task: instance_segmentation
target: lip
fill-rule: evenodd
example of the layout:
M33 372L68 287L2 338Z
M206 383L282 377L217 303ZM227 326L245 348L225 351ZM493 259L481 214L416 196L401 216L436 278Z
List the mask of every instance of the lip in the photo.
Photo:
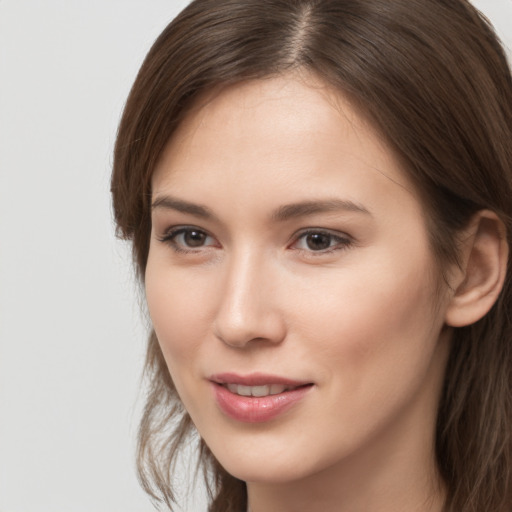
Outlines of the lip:
M231 418L244 423L260 423L272 420L291 408L303 399L312 388L314 383L303 381L299 381L277 376L258 373L243 376L232 373L226 373L210 376L210 380L215 399L222 412ZM250 397L238 395L228 390L225 384L236 384L248 386L256 386L278 384L295 388L278 394L261 397Z
M312 383L309 381L300 381L269 374L259 373L253 373L246 375L241 375L234 373L213 374L209 379L211 381L220 384L237 384L249 386L254 386L278 384L290 387L298 387Z

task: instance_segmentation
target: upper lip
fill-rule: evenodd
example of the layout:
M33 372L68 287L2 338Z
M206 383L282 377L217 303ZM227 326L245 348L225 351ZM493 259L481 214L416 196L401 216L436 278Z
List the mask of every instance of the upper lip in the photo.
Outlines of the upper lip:
M209 380L218 384L235 384L249 386L257 386L279 384L289 387L298 387L312 383L308 381L301 381L275 375L260 373L253 373L245 375L241 375L234 373L221 373L210 376Z

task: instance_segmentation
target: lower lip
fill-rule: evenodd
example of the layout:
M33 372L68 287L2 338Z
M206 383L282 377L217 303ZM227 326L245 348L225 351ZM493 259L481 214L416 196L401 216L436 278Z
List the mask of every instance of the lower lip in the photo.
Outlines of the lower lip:
M296 389L277 394L260 397L253 397L241 396L231 392L225 387L216 383L212 383L217 403L221 410L228 416L238 421L248 423L259 423L269 421L275 418L285 412L302 399L312 389L312 385L303 386Z

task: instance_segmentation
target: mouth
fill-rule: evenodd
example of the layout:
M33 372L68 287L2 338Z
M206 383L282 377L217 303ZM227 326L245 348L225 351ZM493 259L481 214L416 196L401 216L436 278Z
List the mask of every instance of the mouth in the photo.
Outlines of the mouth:
M227 389L232 393L240 396L249 397L255 397L259 398L263 397L276 395L301 388L301 387L310 386L313 384L305 384L297 386L288 386L281 384L270 384L251 386L233 383L217 383Z
M213 388L215 400L221 411L231 418L240 422L251 423L259 423L272 420L291 408L296 406L304 400L314 386L312 382L292 380L287 378L263 374L252 374L243 376L230 373L226 373L213 376L209 379Z
M246 375L241 375L233 373L214 374L208 379L213 383L224 387L232 393L242 396L248 396L259 397L279 394L288 391L294 390L301 387L314 385L312 382L302 381L274 375L259 373L254 373Z

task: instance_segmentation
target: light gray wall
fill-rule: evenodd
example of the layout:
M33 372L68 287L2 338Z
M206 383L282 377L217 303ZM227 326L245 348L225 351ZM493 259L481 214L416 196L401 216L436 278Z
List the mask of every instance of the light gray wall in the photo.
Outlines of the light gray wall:
M143 512L153 510L134 477L133 445L140 404L137 400L145 334L129 266L128 248L113 238L109 192L112 145L123 102L148 47L171 18L186 4L186 0L0 0L0 512ZM512 49L512 0L477 0L475 4L491 17L508 47Z

